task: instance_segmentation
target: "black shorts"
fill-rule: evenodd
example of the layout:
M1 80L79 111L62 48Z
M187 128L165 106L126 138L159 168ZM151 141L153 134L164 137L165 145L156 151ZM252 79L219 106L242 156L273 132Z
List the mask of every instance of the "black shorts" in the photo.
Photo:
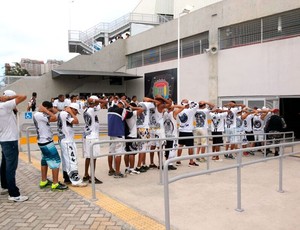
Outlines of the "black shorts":
M190 146L194 146L194 138L190 138L192 139L179 139L178 142L179 145ZM179 137L192 137L194 136L192 132L191 133L187 132L179 132Z
M219 137L214 137L212 138L213 142L213 144L223 144L223 137L221 136L217 136ZM220 132L212 132L212 135L221 135L224 133Z
M126 142L125 151L127 152L136 151L138 150L137 145L138 147L138 143L136 142ZM138 138L127 137L125 139L136 139ZM134 155L138 153L132 153L134 154L130 154L130 155Z
M246 131L245 130L245 134L253 134L251 135L246 135L246 137L248 141L254 141L255 140L254 136L253 131L248 132Z

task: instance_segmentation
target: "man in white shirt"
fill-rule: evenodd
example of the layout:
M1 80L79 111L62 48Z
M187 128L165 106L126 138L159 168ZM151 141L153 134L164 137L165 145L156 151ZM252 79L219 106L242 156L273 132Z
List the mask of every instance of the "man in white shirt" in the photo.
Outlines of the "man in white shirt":
M225 134L229 136L227 136L226 146L226 150L227 150L229 146L231 150L237 149L238 138L237 135L237 114L243 110L241 109L245 107L245 105L243 104L238 104L234 101L230 101L227 105L223 105L229 108L228 109L227 115L225 121ZM231 154L225 154L224 156L227 158L232 159L236 158Z
M189 155L193 155L194 138L193 132L194 128L193 122L194 118L196 112L199 107L199 103L198 103L191 101L186 100L188 99L183 99L181 103L185 108L183 111L178 114L180 124L179 129L179 137L190 137L190 139L179 139L178 144L179 142L179 147L186 146L188 146L188 153ZM199 166L194 160L190 158L189 167L195 166ZM182 153L182 149L178 149L177 156L180 157ZM179 161L175 163L178 165L182 165L180 161Z
M9 193L8 201L21 202L28 200L28 196L21 196L18 188L16 184L16 172L18 164L19 149L18 145L18 141L19 135L16 115L14 112L14 110L18 104L26 100L26 95L17 95L14 91L10 90L4 91L4 95L0 97L0 143L2 150L1 173L1 181L2 193Z
M39 107L38 111L33 115L33 119L37 132L38 145L41 151L42 158L41 161L41 175L40 188L45 188L51 186L51 190L64 190L68 188L66 185L60 183L58 180L61 159L55 146L53 140L53 134L50 126L50 122L56 122L57 118L55 114L58 111L53 108L52 103L48 101L44 101ZM52 177L53 181L47 179L48 166L52 171Z
M224 127L225 119L224 119L227 115L227 110L223 110L218 108L211 112L210 111L211 121L211 130L213 137L213 143L212 152L219 152L220 150L221 145L223 145L223 138L222 136L224 131ZM221 160L218 155L214 156L213 156L212 160L218 161L222 161Z
M71 103L65 110L60 112L58 116L58 122L57 122L59 142L61 149L62 165L64 181L66 183L71 183L75 187L84 187L88 185L83 182L79 175L78 171L77 152L76 144L74 140L74 134L73 125L79 123L78 119L76 116L79 112L79 105L76 103Z
M97 113L100 109L102 107L98 104L106 104L107 102L106 100L100 99L96 96L92 95L94 96L89 97L87 101L88 103L88 107L84 110L83 115L85 126L83 137L84 137L83 149L85 160L85 171L83 179L83 181L86 181L91 182L91 177L90 179L89 172L90 158L91 154L90 150L92 143L99 141L100 127L99 119ZM96 158L94 158L100 154L100 146L98 145L94 145L93 147L94 161L94 171L96 168ZM98 184L102 184L102 181L101 181L95 177L95 183Z
M65 101L65 96L62 94L60 94L57 99L55 99L53 103L53 107L59 111L63 111L64 110L66 106L68 106L66 102Z
M199 108L196 112L195 115L195 136L201 136L197 138L197 143L199 146L197 149L197 154L199 154L201 149L201 154L204 154L208 144L208 136L207 138L208 132L208 127L209 129L208 123L208 119L210 111L212 110L215 105L211 103L203 101L200 101ZM205 158L200 158L199 161L201 162L205 162Z
M163 113L164 118L165 136L171 138L178 138L178 134L177 119L178 115L185 107L181 105L172 105L168 108L168 110ZM176 157L176 152L175 148L179 147L178 146L178 140L168 140L167 139L165 149L172 148L174 149L170 150L165 150L165 157L166 159L170 159ZM174 163L170 163L168 166L168 170L174 170L178 169L172 164Z
M154 103L150 102L141 102L137 105L142 108L143 108L143 112L139 115L137 117L137 126L138 138L145 140L145 141L139 143L139 150L141 150L141 152L139 153L137 166L135 170L138 171L142 172L146 172L148 168L145 164L146 158L146 152L150 149L150 145L149 141L146 140L150 138L150 111L154 109L155 107Z

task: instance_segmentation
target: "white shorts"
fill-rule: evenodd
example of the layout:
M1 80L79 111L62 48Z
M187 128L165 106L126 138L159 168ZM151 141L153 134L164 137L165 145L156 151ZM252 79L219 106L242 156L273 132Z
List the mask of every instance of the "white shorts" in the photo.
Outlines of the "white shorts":
M234 144L238 142L236 134L237 134L236 129L237 128L226 128L225 130L225 134L230 136L226 136L226 143L229 143Z
M84 138L83 141L83 157L86 158L90 158L91 154L90 151L91 151L90 147L91 149L92 144L99 141L99 138L92 139L88 139ZM100 144L97 144L93 145L93 157L96 158L100 156Z
M195 136L207 136L208 134L208 130L205 128L197 128L196 130L195 128L194 135ZM197 140L197 144L200 145L207 145L208 143L208 137L197 137L196 140Z
M110 143L109 149L109 153L120 153L125 152L125 145L124 138L116 137L110 137L110 140L115 140L115 141L119 140L118 142Z
M255 139L255 141L264 141L264 137L263 133L265 132L261 131L253 131Z
M165 139L166 138L165 134L165 130L161 128L151 128L150 131L150 138L152 139L156 138L157 139L161 139L161 138ZM166 140L161 140L163 141L151 141L150 145L152 146L159 147L160 147L160 143L163 147L166 143Z

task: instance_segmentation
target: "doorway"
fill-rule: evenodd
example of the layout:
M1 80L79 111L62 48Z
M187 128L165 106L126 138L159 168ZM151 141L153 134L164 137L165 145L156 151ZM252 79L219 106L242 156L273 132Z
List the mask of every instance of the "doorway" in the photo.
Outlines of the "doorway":
M280 98L280 115L283 116L286 122L287 126L287 131L293 131L295 135L295 138L300 139L300 98Z

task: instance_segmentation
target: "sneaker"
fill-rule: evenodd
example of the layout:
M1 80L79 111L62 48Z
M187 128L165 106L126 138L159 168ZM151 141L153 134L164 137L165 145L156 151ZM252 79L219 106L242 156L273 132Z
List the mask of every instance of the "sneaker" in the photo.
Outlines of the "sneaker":
M279 154L280 153L276 152L275 151L274 156L279 156Z
M207 161L206 160L205 158L200 158L199 162L203 163Z
M178 169L174 166L173 165L169 165L168 168L168 170L176 170Z
M127 176L121 173L117 173L119 174L115 173L114 176L114 178L124 178Z
M148 169L149 171L149 167L146 165L142 165L144 166L140 167L147 171Z
M220 158L218 157L220 156L216 156L215 161L220 162L224 161Z
M53 184L52 182L51 189L53 191L62 191L68 189L68 186L59 182L57 184Z
M126 168L125 170L125 174L130 174L130 169Z
M213 156L212 159L212 160L216 160L217 158L217 156Z
M8 194L8 189L2 188L0 192L0 195L4 195Z
M255 152L254 151L250 151L249 154L251 155L255 155Z
M235 157L231 154L229 154L228 157L230 159L235 159Z
M95 184L102 184L103 182L97 178L95 176ZM90 177L89 182L90 183L92 183L92 179Z
M180 166L181 164L180 160L179 162L178 160L176 163L176 166Z
M245 156L249 156L251 154L248 152L243 152L244 157Z
M47 179L47 181L40 181L39 187L42 189L48 187L50 187L51 186L53 182L51 180Z
M23 196L19 195L21 196L15 197L8 196L8 200L10 201L17 202L23 202L28 200L28 197L27 196Z
M195 162L193 162L191 163L190 161L189 166L189 167L198 166L200 165Z
M153 163L149 165L149 168L154 169L158 168L156 167L158 166Z
M75 184L72 183L71 186L76 187L86 187L88 184L84 182L80 182Z
M271 150L267 149L266 152L266 156L269 154L273 154L273 152Z
M224 154L224 157L227 158L228 158L228 154Z
M84 181L89 181L90 180L90 176L85 176L81 179Z
M140 174L140 171L137 171L133 169L129 169L129 174L132 175L136 175Z
M109 169L108 176L113 176L115 174L115 170L113 169L111 170L110 171Z
M146 172L147 170L145 168L141 167L137 167L136 166L135 171L142 173Z

